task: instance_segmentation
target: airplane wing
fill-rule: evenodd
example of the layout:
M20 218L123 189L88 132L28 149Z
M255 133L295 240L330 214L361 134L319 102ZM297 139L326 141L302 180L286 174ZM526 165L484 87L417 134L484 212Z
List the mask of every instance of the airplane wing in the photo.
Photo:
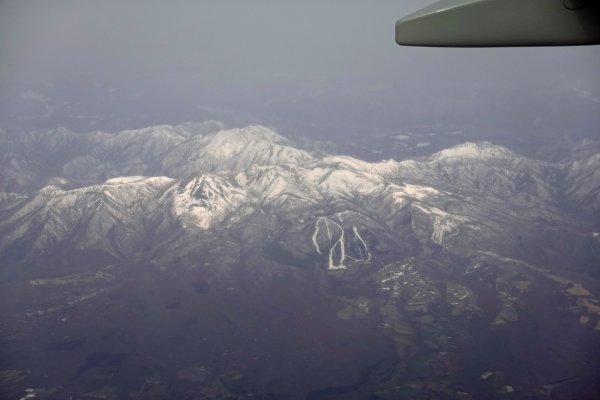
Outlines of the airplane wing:
M401 19L396 24L396 41L399 45L449 47L503 47L526 46L558 46L600 44L600 0L443 0Z

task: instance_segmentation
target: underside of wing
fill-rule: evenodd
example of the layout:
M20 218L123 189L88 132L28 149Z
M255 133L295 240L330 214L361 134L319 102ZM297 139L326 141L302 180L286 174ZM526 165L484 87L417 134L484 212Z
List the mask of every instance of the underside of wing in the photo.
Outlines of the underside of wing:
M525 46L558 46L600 44L600 0L442 0L399 20L396 24L396 42L401 45L452 47L502 47Z

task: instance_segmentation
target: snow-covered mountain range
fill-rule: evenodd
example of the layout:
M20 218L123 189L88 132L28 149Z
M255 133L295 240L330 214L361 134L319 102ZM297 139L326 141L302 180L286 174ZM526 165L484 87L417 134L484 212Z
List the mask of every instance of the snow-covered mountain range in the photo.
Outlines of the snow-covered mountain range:
M326 219L343 231L379 230L398 237L408 236L425 247L432 245L484 249L492 243L507 254L514 254L515 244L538 236L541 230L556 230L558 236L584 242L599 229L600 159L597 154L563 163L552 163L528 159L505 148L488 143L465 143L421 159L370 163L349 157L333 155L320 157L298 148L279 134L260 125L225 131L217 122L155 127L109 134L100 132L86 136L59 130L13 142L8 148L28 145L28 151L39 156L24 159L6 150L2 185L13 190L3 192L0 253L13 247L43 250L61 243L72 242L81 248L96 248L116 254L136 253L149 236L178 229L183 236L199 230L223 230L261 213L279 218L309 231L318 230ZM316 254L326 247L337 246L335 266L341 263L343 249L335 238L327 237L328 244L313 241ZM36 191L24 191L35 183L45 181L51 183ZM29 176L22 169L44 165L48 166Z
M57 362L63 353L51 357L29 345L41 341L72 355L61 360L67 367L51 381L59 395L87 393L103 397L109 381L98 387L110 365L94 367L76 357L118 357L104 349L122 346L131 356L119 376L124 380L134 375L141 392L156 389L158 398L182 398L184 392L242 399L245 392L270 393L276 384L261 381L261 373L273 379L281 373L281 394L258 398L318 399L338 392L359 399L376 391L380 399L415 398L450 398L445 394L463 392L462 399L501 398L514 389L522 399L576 375L579 382L598 382L581 368L597 359L586 348L600 344L600 155L594 142L578 147L558 161L534 160L492 143L465 143L419 159L367 162L351 157L308 150L262 125L227 130L218 121L117 132L80 134L61 129L15 135L0 131L0 276L6 313L13 319L0 333L10 348L11 371L33 369L33 376L43 380L44 369L33 367ZM142 374L149 359L166 366L161 379L153 366L151 378ZM175 378L180 392L169 397L162 382ZM288 343L281 354L271 354L273 343ZM514 367L527 364L528 374ZM567 341L576 349L560 347ZM368 377L352 384L357 375Z

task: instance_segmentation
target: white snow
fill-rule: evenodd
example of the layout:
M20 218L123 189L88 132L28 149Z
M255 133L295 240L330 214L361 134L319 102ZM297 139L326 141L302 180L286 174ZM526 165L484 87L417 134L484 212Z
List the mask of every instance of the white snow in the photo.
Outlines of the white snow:
M488 371L484 372L481 376L481 379L484 380L486 380L493 375L494 375L494 372L490 371Z
M365 241L360 234L356 226L352 226L352 231L355 238L362 244L361 257L355 258L348 255L346 251L346 240L344 228L338 222L326 217L319 217L315 223L315 228L312 235L311 240L318 254L324 254L319 243L319 238L329 246L328 255L328 269L332 270L347 269L346 259L361 262L368 262L372 260L372 256ZM326 237L319 236L323 227L326 233Z
M125 177L117 177L109 179L105 182L108 185L121 185L126 184L137 183L141 182L146 179L144 176L127 176Z
M358 173L367 173L379 175L392 172L397 168L398 164L395 160L387 160L376 163L371 163L347 156L329 156L322 159L321 163L327 164L332 168L339 168L349 170Z
M398 189L398 191L404 193L409 196L415 199L419 200L423 200L428 198L432 196L438 195L441 193L439 191L431 187L423 186L419 185L405 184L401 187L395 185Z
M263 204L268 204L278 206L282 206L290 202L298 206L314 204L321 199L321 195L317 190L315 184L307 179L305 169L300 167L287 165L288 166L253 166L235 176L235 182L241 187L247 190L253 195L258 197Z
M315 167L305 172L306 180L312 183L319 191L334 195L350 196L356 194L369 195L383 188L384 181L380 176L367 172L357 172L357 170L341 168L333 166L325 166L321 167Z
M327 234L327 244L331 246L328 252L328 269L333 270L347 268L344 262L346 258L345 245L344 230L337 222L325 217L319 217L315 223L315 230L312 236L312 241L318 254L323 254L318 243L318 237L320 232L321 226L325 227ZM333 241L333 237L330 225L331 224L335 231L339 235L335 241Z
M466 218L461 216L452 215L436 207L423 205L414 203L414 206L420 210L432 216L432 233L431 237L432 241L443 246L445 240L446 240L459 234L460 226L466 222Z
M372 254L369 252L368 247L366 243L360 234L356 226L354 226L353 229L353 231L357 239L361 242L364 247L365 251L366 251L367 255L366 261L371 261L372 257Z
M221 131L206 138L206 143L197 157L211 162L215 165L223 164L227 167L233 167L257 165L268 165L297 164L309 161L313 159L311 155L305 151L290 146L287 140L268 128L261 126L250 126L244 128Z
M70 182L66 178L58 176L59 177L53 177L48 180L48 184L46 185L64 186L68 184Z
M186 227L192 225L202 229L209 229L216 223L223 220L227 216L237 210L247 198L247 194L242 189L234 187L224 178L214 175L204 175L193 179L181 190L175 196L173 203L173 211L182 221L182 226Z
M431 156L432 159L437 160L464 159L491 159L514 158L516 155L506 148L488 143L489 142L478 143L466 142L468 143L461 144L448 149L445 149Z

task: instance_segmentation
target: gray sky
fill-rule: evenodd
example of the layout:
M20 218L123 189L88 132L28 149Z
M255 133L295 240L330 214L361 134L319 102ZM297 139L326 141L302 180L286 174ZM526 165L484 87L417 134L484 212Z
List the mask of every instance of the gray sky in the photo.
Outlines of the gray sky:
M233 77L261 77L275 74L289 76L295 74L325 76L333 74L361 73L394 60L393 24L397 16L417 7L419 2L374 2L346 0L342 1L181 1L167 2L145 1L79 1L11 1L2 3L1 30L3 56L2 69L12 71L23 68L60 74L68 66L79 72L85 70L107 69L111 72L160 73L194 73L227 79Z
M1 0L0 5L0 79L14 115L20 110L15 103L39 94L58 103L90 101L85 112L102 114L113 103L137 111L164 109L165 119L194 118L193 111L178 117L169 114L190 106L251 115L260 115L297 123L308 120L324 125L343 125L390 129L401 124L448 122L470 124L498 123L513 120L529 129L557 126L551 116L546 124L538 122L558 111L577 116L560 128L587 131L598 125L600 98L600 47L501 49L441 49L400 47L395 44L393 30L396 19L431 2L406 0L232 1L35 1ZM84 89L110 92L102 106L71 92Z

